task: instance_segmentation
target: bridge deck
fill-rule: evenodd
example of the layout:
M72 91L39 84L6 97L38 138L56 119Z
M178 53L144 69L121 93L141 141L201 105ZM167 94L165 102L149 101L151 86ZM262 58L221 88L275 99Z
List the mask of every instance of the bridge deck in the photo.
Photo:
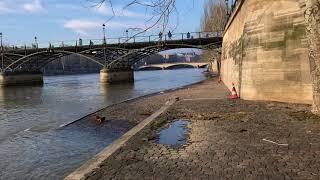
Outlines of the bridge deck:
M154 46L159 45L159 41L150 41L146 42L134 42L119 44L110 44L102 45L104 44L92 45L87 45L79 46L79 45L60 47L54 47L50 49L56 50L74 52L74 53L79 52L80 52L92 49L111 48L109 49L116 48L121 48L131 50L144 48L150 46ZM162 42L168 45L185 45L185 48L190 48L196 46L200 46L207 45L209 44L222 42L222 37L211 37L209 38L185 39L177 40L169 40ZM45 48L41 48L35 49L37 48L29 49L17 49L8 51L6 52L11 53L23 55L27 55L42 51L46 51L49 47Z
M149 38L139 42L114 43L110 44L100 43L104 41L99 41L94 45L92 40L89 44L78 43L77 41L67 44L62 43L62 46L57 46L55 47L51 45L47 47L37 45L33 47L42 47L40 48L27 48L27 45L23 48L16 48L11 50L7 50L3 53L1 53L4 57L4 61L1 67L2 67L1 72L12 71L41 71L46 65L55 60L65 56L73 55L77 55L85 58L102 66L106 67L106 69L117 71L127 69L125 70L131 69L131 66L138 61L153 54L163 51L172 49L185 48L213 49L220 48L222 44L222 38L220 33L199 32L196 36L184 36L190 38L184 38L183 34L180 33L181 39L174 37L171 39L165 38L165 41L153 40L148 36Z

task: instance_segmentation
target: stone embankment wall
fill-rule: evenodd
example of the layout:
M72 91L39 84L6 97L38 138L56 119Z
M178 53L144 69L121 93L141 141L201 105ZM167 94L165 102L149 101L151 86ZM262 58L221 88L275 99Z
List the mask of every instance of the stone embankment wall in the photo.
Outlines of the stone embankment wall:
M228 23L224 34L221 64L221 74L223 82L231 89L233 81L236 85L236 89L239 91L241 98L249 100L269 100L286 102L312 104L312 90L309 61L308 56L307 41L305 35L304 12L305 7L304 0L240 0Z

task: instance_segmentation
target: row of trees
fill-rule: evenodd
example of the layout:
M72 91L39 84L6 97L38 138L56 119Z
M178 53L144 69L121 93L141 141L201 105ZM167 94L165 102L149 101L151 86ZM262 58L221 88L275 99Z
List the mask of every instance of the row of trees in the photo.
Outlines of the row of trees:
M206 0L205 4L204 9L203 15L201 21L201 28L203 31L214 32L219 31L223 31L225 27L226 23L228 19L228 8L226 3L225 0Z
M205 2L203 14L201 21L201 29L202 31L215 32L219 31L223 32L226 24L228 20L228 15L229 9L227 4L225 0L206 0ZM203 59L210 62L210 67L208 68L212 68L212 66L217 66L218 73L220 73L221 59L221 49L215 49L217 50L203 52Z

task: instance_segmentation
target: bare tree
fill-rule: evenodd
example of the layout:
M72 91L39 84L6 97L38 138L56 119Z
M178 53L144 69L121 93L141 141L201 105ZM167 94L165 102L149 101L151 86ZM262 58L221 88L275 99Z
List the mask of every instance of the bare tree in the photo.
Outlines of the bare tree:
M204 10L201 22L201 27L202 31L219 32L224 30L226 23L228 19L228 10L227 1L223 0L207 0L205 3ZM218 73L220 73L221 55L221 49L214 49L216 50L208 51L204 52L203 56L202 57L205 61L209 61L210 62L210 66L216 66L214 65L216 62Z
M313 106L312 111L316 114L320 114L320 0L306 0L306 6L305 17L307 36L309 47L309 53L310 69L313 87Z
M142 33L146 32L151 29L157 27L159 27L162 33L168 28L169 22L172 17L178 13L176 6L176 0L132 0L123 6L123 9L125 9L133 6L137 6L144 7L147 11L151 13L151 17L149 17L146 21L147 24L145 28L133 35L135 36ZM90 2L95 4L92 5L96 6L100 6L104 3L106 3L112 10L113 16L107 20L109 21L114 17L116 16L113 6L115 0L87 0Z
M219 31L223 31L228 18L228 9L225 0L208 0L205 2L205 6L202 19L201 22L201 29L204 31L210 31L214 32Z

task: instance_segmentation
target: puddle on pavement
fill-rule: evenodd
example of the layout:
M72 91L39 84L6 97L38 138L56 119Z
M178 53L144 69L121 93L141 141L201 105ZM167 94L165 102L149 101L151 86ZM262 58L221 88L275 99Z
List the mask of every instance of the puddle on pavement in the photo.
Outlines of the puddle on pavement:
M182 145L186 144L187 139L187 135L189 132L189 130L187 126L191 122L188 120L177 120L173 122L172 122L166 127L160 130L159 135L158 143L160 144L167 145L173 148L178 147Z

